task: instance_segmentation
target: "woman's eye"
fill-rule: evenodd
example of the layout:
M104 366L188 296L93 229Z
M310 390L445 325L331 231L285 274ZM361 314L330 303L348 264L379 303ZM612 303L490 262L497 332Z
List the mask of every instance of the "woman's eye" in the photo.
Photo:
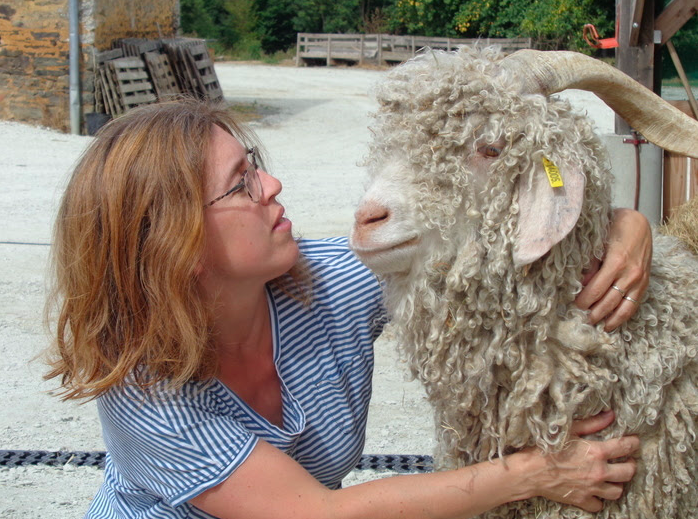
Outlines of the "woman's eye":
M478 152L482 155L486 157L498 157L501 153L501 149L494 146L489 145L478 148Z

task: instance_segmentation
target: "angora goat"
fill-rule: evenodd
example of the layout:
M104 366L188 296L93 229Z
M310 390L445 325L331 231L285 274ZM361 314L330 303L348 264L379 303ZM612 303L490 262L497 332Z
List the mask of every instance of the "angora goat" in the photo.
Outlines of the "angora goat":
M637 472L621 500L608 502L596 518L696 518L698 503L696 456L698 401L698 259L670 238L657 236L650 286L634 317L611 334L587 323L586 314L572 303L580 291L582 272L594 257L601 258L611 213L610 174L606 154L589 121L549 94L567 88L591 88L646 137L675 152L698 155L698 126L612 67L575 53L523 51L504 58L493 49L462 49L455 53L429 52L391 71L377 90L379 107L367 164L372 179L357 211L351 242L359 257L385 280L386 302L414 374L423 382L435 410L440 466L458 466L486 460L533 444L556 452L568 440L572 421L611 408L617 413L615 423L598 435L599 439L637 433L642 439ZM575 518L593 516L579 509L540 499L506 505L484 515L490 518Z

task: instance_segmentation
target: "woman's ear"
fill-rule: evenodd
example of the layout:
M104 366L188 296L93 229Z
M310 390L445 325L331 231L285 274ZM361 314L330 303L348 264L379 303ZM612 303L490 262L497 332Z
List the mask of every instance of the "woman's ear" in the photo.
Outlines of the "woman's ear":
M580 164L561 163L557 164L548 158L544 157L536 163L531 179L524 175L519 179L518 194L519 216L515 243L513 253L514 265L518 267L529 264L540 258L565 237L574 228L581 212L584 196L585 178Z
M203 265L202 260L199 260L196 265L194 271L194 276L198 278L201 274L202 273L204 268Z

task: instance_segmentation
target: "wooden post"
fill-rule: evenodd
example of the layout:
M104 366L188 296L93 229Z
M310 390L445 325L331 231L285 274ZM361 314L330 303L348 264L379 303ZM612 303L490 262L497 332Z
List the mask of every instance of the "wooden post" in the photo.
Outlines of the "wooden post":
M414 57L416 53L415 43L415 39L414 36L411 36L411 51L412 57Z
M331 43L332 39L332 34L328 34L327 37L327 51L326 66L330 67L331 63L331 53L332 47Z
M300 66L300 62L301 60L300 56L301 52L301 33L297 33L297 41L296 62L296 67Z
M688 157L679 155L666 151L664 153L664 175L663 198L663 218L666 219L670 217L676 207L690 200L698 195L698 160ZM691 114L691 109L688 101L669 101L669 103L690 116Z
M655 29L661 30L661 45L663 45L689 20L698 13L698 2L695 0L673 0L657 17L655 21Z
M360 50L359 65L363 65L364 63L364 59L365 39L365 35L361 33L360 40Z
M631 46L630 42L633 19L635 15L635 3L631 0L615 0L620 3L619 18L619 46L616 50L617 68L642 84L651 90L655 90L654 72L655 60L654 28L655 0L645 0L639 30L637 46ZM630 134L630 126L616 114L615 125L615 133L621 135Z
M451 39L449 38L447 38L447 51L451 52Z
M633 0L630 9L630 27L629 42L630 46L637 46L639 42L639 37L645 0Z
M378 66L382 65L382 34L379 33L377 36L377 54Z

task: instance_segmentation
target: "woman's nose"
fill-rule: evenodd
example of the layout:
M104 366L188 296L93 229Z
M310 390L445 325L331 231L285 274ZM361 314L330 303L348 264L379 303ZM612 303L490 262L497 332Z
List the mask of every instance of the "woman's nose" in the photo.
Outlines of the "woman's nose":
M261 200L263 203L267 203L280 193L282 189L282 185L279 180L262 169L257 171L262 187L262 191L263 191Z

